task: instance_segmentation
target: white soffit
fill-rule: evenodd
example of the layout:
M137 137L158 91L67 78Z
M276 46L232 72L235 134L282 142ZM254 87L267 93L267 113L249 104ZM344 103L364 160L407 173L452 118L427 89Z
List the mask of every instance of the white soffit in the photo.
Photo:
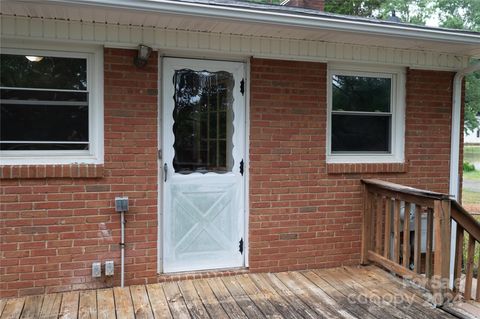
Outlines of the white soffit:
M402 50L401 55L406 55L405 51L421 52L425 55L446 55L450 56L432 59L457 60L441 64L452 69L464 66L469 57L480 57L480 35L472 33L458 34L458 42L454 32L446 33L446 40L440 40L438 33L435 40L426 40L429 30L413 30L422 34L424 38L408 35L401 29L389 30L390 34L386 35L364 31L360 32L337 30L333 28L300 25L290 25L283 23L253 21L232 17L207 17L199 11L197 16L191 6L195 4L170 1L132 0L72 1L55 0L51 1L40 1L4 0L0 9L2 13L2 37L30 36L40 30L12 30L12 28L34 29L38 27L40 20L42 25L51 24L62 25L68 29L54 31L62 33L75 33L72 29L79 28L85 33L83 29L92 27L106 34L103 40L106 43L124 45L129 41L133 43L147 42L144 33L153 33L153 39L162 32L171 36L176 32L180 34L187 32L197 35L198 41L213 37L224 38L229 37L231 42L235 40L255 42L263 42L263 52L267 44L283 46L282 53L296 57L302 55L292 51L297 51L302 49L285 49L286 42L301 46L352 46L352 51L376 48L380 50ZM168 4L174 6L186 6L183 14L138 7L134 8L118 5L129 4L151 5L153 3ZM120 39L121 30L129 29L129 33L135 33L141 38ZM240 49L238 53L262 55L254 50ZM22 17L41 18L41 19L30 19L36 26L32 27L32 22L26 23ZM103 37L97 34L94 42L101 42ZM151 45L166 45L152 39ZM13 27L10 20L13 15L17 16ZM78 35L81 40L88 40L86 35ZM264 51L266 57L276 55ZM268 12L260 12L271 19ZM412 65L422 65L421 60ZM56 40L60 37L55 35ZM190 13L185 9L190 9Z

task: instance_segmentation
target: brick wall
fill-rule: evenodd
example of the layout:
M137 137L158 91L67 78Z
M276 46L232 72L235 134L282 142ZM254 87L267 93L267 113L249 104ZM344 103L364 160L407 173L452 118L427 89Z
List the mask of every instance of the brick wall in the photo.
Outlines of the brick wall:
M250 270L255 271L280 271L309 268L326 267L359 263L362 199L360 179L372 177L448 193L451 102L453 73L443 72L409 70L407 76L406 161L404 165L389 165L383 164L325 165L326 119L326 65L319 63L295 62L253 59L251 66L250 204Z
M359 262L361 208L360 177L375 177L439 191L447 191L450 132L450 105L452 73L409 70L407 88L406 165L325 165L326 97L326 64L253 59L251 72L250 209L250 266L252 271L271 271L355 264ZM5 167L1 170L0 191L0 297L45 293L75 289L93 288L119 284L119 215L113 212L114 196L129 196L131 205L126 227L127 254L126 263L126 284L137 284L181 278L156 276L157 214L157 59L154 53L145 69L138 69L132 66L134 50L105 49L105 164L94 166L55 166ZM114 259L116 275L113 280L91 278L91 262Z
M113 284L106 279L91 279L91 262L113 259L116 265L114 283L118 285L120 269L119 256L120 229L119 215L114 212L113 197L123 195L130 197L130 211L126 217L127 221L126 235L127 241L126 282L130 284L146 282L146 278L154 278L156 273L157 189L157 56L153 53L145 69L136 69L132 63L136 51L111 49L106 49L104 57L105 65L105 166L91 167L91 172L77 165L38 166L6 168L2 171L4 179L0 180L0 209L1 213L0 230L0 297L42 293L96 287Z

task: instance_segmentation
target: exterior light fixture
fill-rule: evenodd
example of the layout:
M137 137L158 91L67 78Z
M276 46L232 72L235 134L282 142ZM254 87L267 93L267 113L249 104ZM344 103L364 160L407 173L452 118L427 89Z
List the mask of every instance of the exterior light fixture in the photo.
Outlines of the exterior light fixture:
M140 68L146 66L149 57L152 51L152 48L142 44L141 43L138 47L138 53L136 57L134 59L134 65Z
M27 60L28 59L31 62L38 62L42 61L44 57L38 56L25 56Z

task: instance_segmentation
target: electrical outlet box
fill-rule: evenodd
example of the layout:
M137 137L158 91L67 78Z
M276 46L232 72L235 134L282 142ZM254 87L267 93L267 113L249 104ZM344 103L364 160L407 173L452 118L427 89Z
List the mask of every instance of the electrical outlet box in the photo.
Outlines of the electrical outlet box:
M128 197L116 197L115 200L115 211L118 212L127 212L128 210Z
M99 262L93 262L92 265L92 276L93 278L97 278L101 277L101 263Z
M114 261L110 260L111 261L105 261L105 275L108 276L113 276L114 274Z

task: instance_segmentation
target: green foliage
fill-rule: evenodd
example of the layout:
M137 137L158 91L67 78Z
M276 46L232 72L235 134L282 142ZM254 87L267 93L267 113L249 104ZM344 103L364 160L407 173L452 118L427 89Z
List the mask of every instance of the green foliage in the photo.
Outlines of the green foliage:
M384 20L391 16L392 11L395 11L397 17L398 17L405 23L409 23L421 25L425 24L427 19L435 12L435 7L431 0L390 0L386 1L383 1L381 7L379 8L380 14L376 17Z
M440 26L449 28L460 29L465 29L480 32L480 0L430 0L435 2L440 21ZM465 77L465 120L464 124L466 132L472 131L480 125L477 120L476 115L480 113L480 71Z
M403 22L424 25L427 20L437 15L440 23L442 27L480 31L480 0L388 0L384 1L374 0L325 0L325 11L333 13L367 17L372 17L387 20L394 10L397 15ZM465 76L465 132L472 131L480 125L477 120L476 116L480 111L480 75L479 72Z
M375 18L386 20L395 11L396 16L406 23L424 25L428 19L437 16L441 27L470 30L480 32L480 0L325 0L325 11L338 14ZM480 111L480 74L478 73L469 75L465 79L466 84L465 99L465 132L472 131L480 125L475 117ZM251 2L273 4L280 4L281 0L247 0Z
M434 2L439 14L440 24L443 27L462 29L466 29L476 31L480 31L480 0L429 0Z
M469 132L474 130L480 126L480 124L477 119L476 115L480 113L480 72L477 72L466 76L465 83L465 119L465 131Z
M464 161L463 164L463 171L466 172L470 172L475 171L475 167L474 164Z
M403 22L419 24L424 24L428 17L432 15L435 10L435 7L431 0L363 0L325 0L325 11L328 12L340 14L377 18L385 20L395 11L397 17L399 17Z
M325 0L325 4L324 7L326 12L330 12L339 14L359 16L366 17L374 17L374 12L379 9L383 1L381 0L370 0L366 1L356 0Z

